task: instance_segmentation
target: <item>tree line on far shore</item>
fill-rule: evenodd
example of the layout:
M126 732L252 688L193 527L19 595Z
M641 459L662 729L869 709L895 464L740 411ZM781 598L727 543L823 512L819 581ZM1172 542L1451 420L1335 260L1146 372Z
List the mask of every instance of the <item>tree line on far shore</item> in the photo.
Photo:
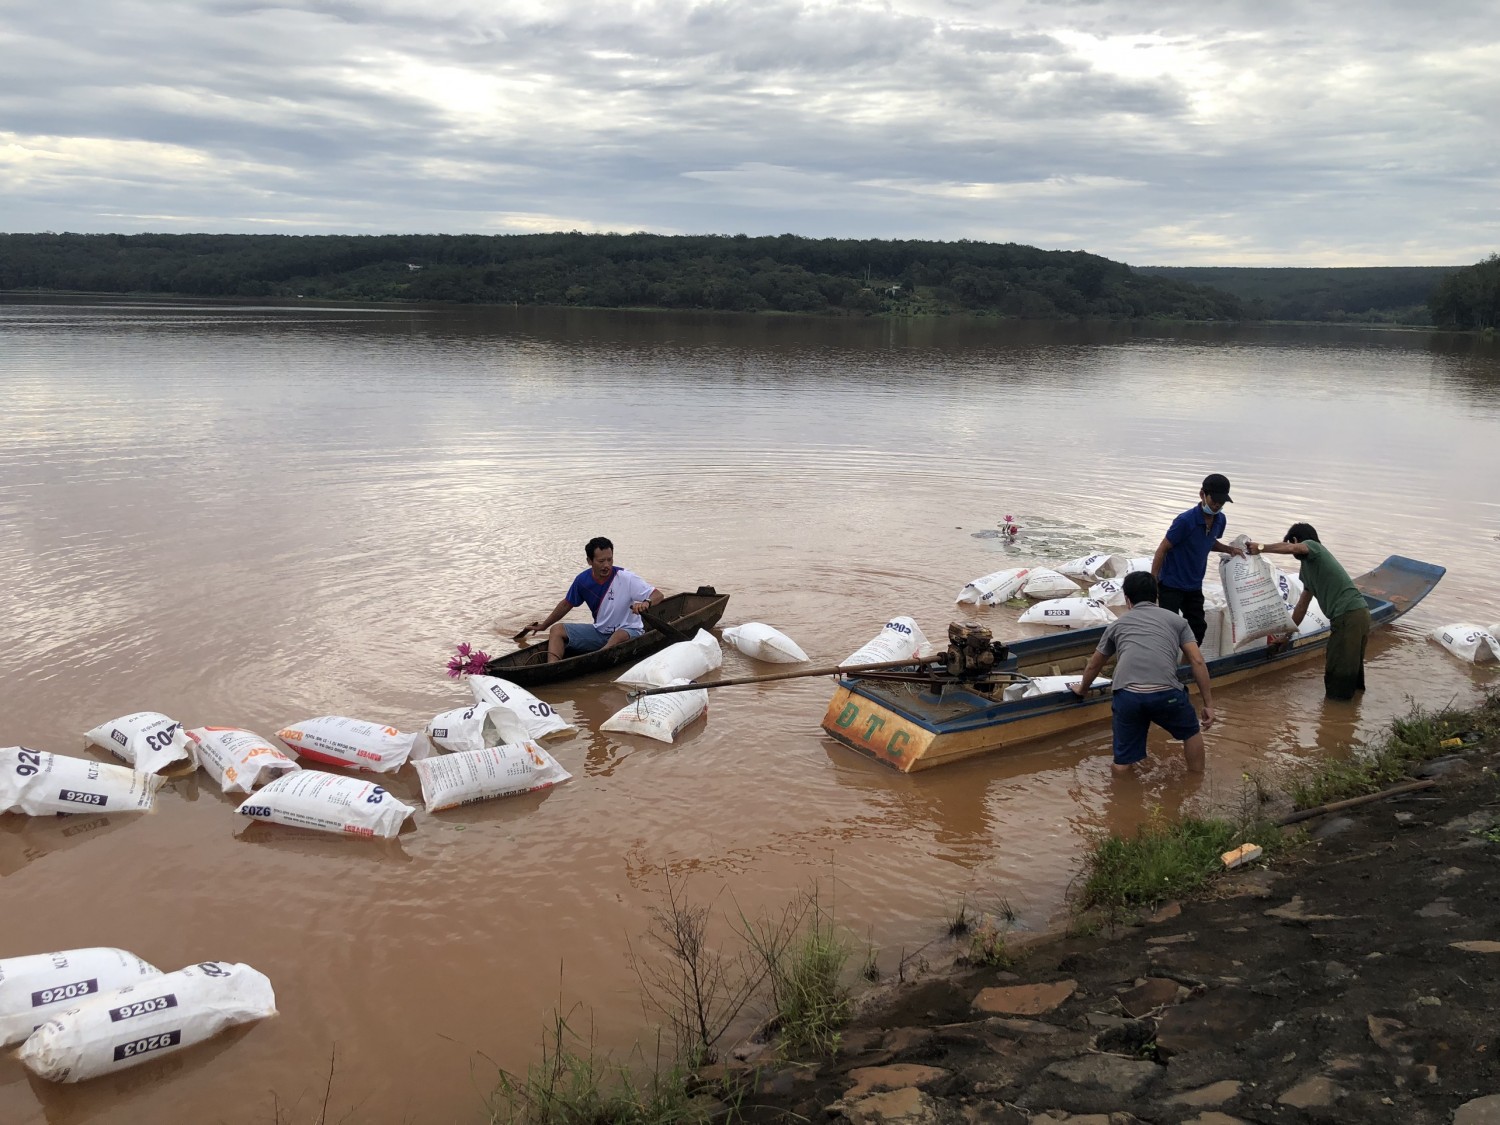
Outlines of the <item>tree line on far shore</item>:
M1121 263L1081 251L1048 251L1017 244L775 237L560 233L529 235L381 235L377 236L0 234L0 289L175 294L210 297L298 297L342 300L464 302L860 314L976 313L1012 318L1141 318L1229 320L1243 317L1242 303L1230 294L1172 278L1148 276Z
M1441 326L1472 330L1493 330L1500 326L1500 254L1492 254L1477 264L1454 271L1445 277L1434 292L1429 302L1434 323Z

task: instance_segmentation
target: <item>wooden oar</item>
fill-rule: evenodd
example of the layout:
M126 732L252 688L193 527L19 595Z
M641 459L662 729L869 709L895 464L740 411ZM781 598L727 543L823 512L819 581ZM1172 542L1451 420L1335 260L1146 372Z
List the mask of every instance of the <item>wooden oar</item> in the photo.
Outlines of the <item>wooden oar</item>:
M645 624L673 641L681 641L692 640L689 636L661 617L651 609L640 612L640 616Z
M836 666L816 669L748 677L743 677L710 682L647 688L629 691L629 698L634 699L644 696L727 686L737 686L778 681L791 679L865 672L900 668L923 667L946 662L946 654L927 658L914 658L842 667Z

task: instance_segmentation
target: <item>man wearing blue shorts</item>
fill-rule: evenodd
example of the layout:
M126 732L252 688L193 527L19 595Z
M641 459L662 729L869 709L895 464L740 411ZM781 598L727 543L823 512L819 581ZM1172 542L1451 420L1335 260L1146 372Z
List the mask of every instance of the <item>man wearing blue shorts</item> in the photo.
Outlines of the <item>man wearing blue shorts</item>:
M609 647L642 635L644 628L640 613L663 601L663 594L648 582L624 568L613 566L613 543L607 538L595 537L586 544L585 550L590 566L576 577L564 597L544 620L529 624L522 634L550 629L548 640L548 662L554 662L568 655L577 655ZM573 609L587 603L594 619L592 624L564 623L560 620Z
M1110 655L1118 656L1112 679L1113 741L1113 772L1127 775L1146 755L1147 735L1152 722L1182 742L1188 771L1200 774L1204 768L1204 743L1201 731L1215 722L1209 674L1189 623L1182 617L1157 605L1157 583L1150 574L1142 571L1129 573L1121 583L1128 611L1108 626L1073 691L1082 698ZM1202 698L1201 723L1178 676L1179 656L1188 662Z

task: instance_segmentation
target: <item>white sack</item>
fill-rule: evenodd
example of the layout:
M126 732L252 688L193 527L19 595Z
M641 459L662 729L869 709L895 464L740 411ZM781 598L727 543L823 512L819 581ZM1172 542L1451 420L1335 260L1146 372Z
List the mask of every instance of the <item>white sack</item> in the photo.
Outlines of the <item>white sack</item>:
M1276 578L1278 589L1289 610L1294 611L1304 591L1303 585L1297 576L1277 569ZM1323 612L1316 599L1312 597L1302 623L1297 630L1299 637L1330 628L1332 623Z
M1022 613L1017 621L1022 624L1039 624L1074 629L1090 628L1105 625L1116 620L1116 616L1101 600L1079 597L1070 597L1039 602Z
M665 686L676 680L692 681L722 665L722 650L716 638L706 630L700 629L691 640L677 642L646 658L616 678L615 683L639 687Z
M578 728L561 718L550 705L524 688L504 679L489 676L471 675L467 679L475 701L498 703L518 716L524 722L529 738L536 739L576 732Z
M702 689L667 694L644 696L622 708L601 725L600 730L642 735L665 743L672 743L679 732L706 712L708 691ZM680 680L676 684L683 684L690 681Z
M760 622L751 622L722 630L722 638L749 658L775 663L793 663L804 662L809 659L801 647L779 630Z
M977 604L990 605L1002 603L1016 595L1024 584L1027 576L1031 573L1030 568L1011 568L993 572L969 582L955 599L958 604Z
M1097 576L1100 569L1108 562L1111 557L1107 552L1097 552L1059 565L1054 569L1065 576L1077 580L1091 580Z
M248 965L207 961L104 995L56 1014L33 1033L18 1052L18 1059L37 1076L55 1082L70 1083L114 1073L200 1043L230 1027L276 1015L274 992L268 978Z
M226 794L236 793L245 794L281 775L301 768L297 762L267 740L253 732L233 727L201 727L186 732L199 763Z
M85 735L88 743L113 755L133 768L148 773L155 773L177 762L190 760L191 756L182 724L160 713L144 711L126 715L96 727Z
M241 815L282 825L371 837L393 838L398 834L404 821L416 809L398 800L374 782L304 769L276 779L242 803L237 810Z
M1111 555L1095 572L1098 577L1120 579L1129 573L1140 571L1150 572L1153 557L1133 557L1121 555Z
M0 959L0 1047L21 1042L52 1014L91 998L161 974L160 970L127 951L108 947L93 947Z
M1021 591L1025 597L1035 600L1042 600L1074 596L1080 593L1079 585L1071 579L1050 568L1041 567L1032 569Z
M1430 634L1431 639L1435 640L1451 653L1460 659L1473 664L1487 664L1500 662L1500 643L1491 632L1477 625L1465 623L1459 623L1441 627Z
M571 775L536 742L527 740L515 745L500 745L443 755L411 763L419 777L426 811L430 813L499 797L540 790L570 779Z
M160 776L88 759L81 759L20 747L0 748L0 813L18 812L30 815L69 814L92 811L123 812L148 812L153 810L156 791L164 781Z
M1088 590L1088 598L1102 602L1109 607L1123 607L1127 604L1123 589L1123 579L1101 578Z
M1220 562L1221 583L1228 608L1231 640L1236 650L1253 640L1293 633L1296 629L1277 580L1278 571L1264 555L1246 556L1224 555ZM1234 545L1244 547L1248 540L1245 535L1234 539Z
M1029 680L1011 684L1004 689L1003 698L1006 702L1064 692L1071 692L1071 687L1081 682L1082 674L1056 676L1034 677ZM1095 677L1090 686L1090 695L1094 695L1094 689L1100 686L1109 687L1111 680L1105 677Z
M518 745L532 738L520 716L499 702L484 701L436 715L427 725L423 733L434 747L450 753L464 753L504 745ZM413 761L426 756L413 753Z
M416 736L376 723L340 716L323 716L294 724L277 732L277 737L299 757L318 762L380 773L394 772L408 761Z
M901 616L889 620L875 637L839 662L839 666L853 666L931 656L935 651L912 617Z

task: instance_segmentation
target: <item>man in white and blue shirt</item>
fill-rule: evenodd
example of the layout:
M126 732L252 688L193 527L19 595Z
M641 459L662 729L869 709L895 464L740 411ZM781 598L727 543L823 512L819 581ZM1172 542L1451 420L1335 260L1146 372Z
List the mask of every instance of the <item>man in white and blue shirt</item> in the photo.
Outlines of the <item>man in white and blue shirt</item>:
M613 565L613 543L607 538L595 537L586 544L585 551L590 567L576 576L564 597L544 620L531 623L523 632L550 630L548 640L548 662L613 646L643 634L644 628L640 613L661 602L664 596L659 589L627 569ZM595 618L592 624L564 623L560 620L574 608L586 604Z

